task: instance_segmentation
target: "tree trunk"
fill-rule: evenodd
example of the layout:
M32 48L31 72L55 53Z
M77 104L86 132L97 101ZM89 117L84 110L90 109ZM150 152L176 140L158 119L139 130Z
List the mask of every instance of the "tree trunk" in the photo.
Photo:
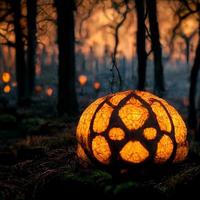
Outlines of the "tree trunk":
M25 61L25 52L24 48L23 35L22 28L20 23L21 15L21 0L16 0L11 3L13 3L14 15L14 26L15 38L16 58L16 75L18 94L18 105L23 106L27 104L28 104L29 100L28 91L27 85L28 87L27 76L27 71Z
M158 26L157 15L156 0L146 0L148 12L149 21L151 36L152 48L154 55L154 78L155 80L154 85L154 89L160 96L165 89L164 84L164 78L162 60L162 53L160 41L159 27Z
M138 64L138 84L137 88L140 90L144 90L145 88L146 70L147 59L147 55L145 47L146 46L145 43L146 36L145 35L145 17L144 4L144 0L135 0L136 5L137 17L137 46Z
M199 38L198 45L196 49L196 53L194 62L193 66L191 70L190 78L190 82L189 99L189 103L190 101L189 108L189 117L188 122L190 127L196 129L197 129L197 118L195 102L196 96L196 90L197 84L198 74L200 67L200 58L199 60L200 54L200 29L199 31ZM200 135L199 134L197 138L200 139Z
M37 6L37 0L27 0L27 12L28 30L28 40L27 59L28 73L29 81L29 89L30 95L32 95L34 90L35 84L35 71L36 53L36 30L37 32L36 24Z
M77 114L78 112L78 106L75 87L75 46L74 23L74 13L73 15L74 7L74 1L59 0L55 0L55 3L57 11L57 22L58 26L57 31L58 36L59 58L59 65L58 74L59 78L58 87L58 110L59 114Z

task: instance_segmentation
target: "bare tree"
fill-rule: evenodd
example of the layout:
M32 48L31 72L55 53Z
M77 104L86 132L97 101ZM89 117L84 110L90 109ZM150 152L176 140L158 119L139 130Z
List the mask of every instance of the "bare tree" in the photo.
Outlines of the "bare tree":
M58 74L59 78L58 87L58 110L59 114L74 114L78 113L78 106L75 87L75 46L74 23L74 15L73 11L75 10L75 6L74 1L59 0L55 0L55 4L57 12L57 21L58 27L57 27L59 54L59 65Z
M140 90L144 90L145 88L146 71L147 59L147 55L145 45L146 36L145 29L145 15L144 0L135 0L137 15L137 46L138 64L138 84L137 88Z
M189 99L189 103L190 101L189 108L189 123L190 127L195 128L196 130L197 126L197 116L195 103L196 95L196 90L197 84L198 74L200 67L200 27L199 29L199 39L198 44L196 49L196 53L194 63L191 70L190 78L190 82ZM200 136L197 138L200 139Z
M28 43L27 54L27 65L28 69L29 87L30 96L33 93L35 85L35 67L36 57L35 59L36 53L36 30L37 32L36 25L37 7L37 0L27 0L27 14L28 30L27 45Z
M154 90L160 95L165 91L164 80L164 76L162 60L162 51L160 41L160 36L158 23L157 16L157 1L155 0L146 0L146 2L148 13L149 21L151 36L152 49L154 54L154 80L155 78L154 86Z
M28 76L27 69L25 61L25 53L23 36L22 27L20 21L22 16L21 9L21 0L16 0L12 2L12 4L14 12L14 27L15 37L16 59L16 78L18 87L18 104L23 106L29 104L28 86Z
M174 28L173 31L172 42L175 37L176 37L177 33L177 31L180 27L183 21L189 17L193 15L194 15L195 19L197 19L199 25L198 32L198 37L199 37L197 46L195 56L194 62L190 73L190 80L189 99L189 111L188 120L189 126L195 130L195 138L200 141L200 136L198 128L196 104L196 92L198 76L199 71L200 67L200 58L199 60L200 54L200 1L198 0L188 0L190 1L183 0L179 0L180 4L179 8L177 11L178 18L178 22ZM195 32L190 36L192 37L197 32Z

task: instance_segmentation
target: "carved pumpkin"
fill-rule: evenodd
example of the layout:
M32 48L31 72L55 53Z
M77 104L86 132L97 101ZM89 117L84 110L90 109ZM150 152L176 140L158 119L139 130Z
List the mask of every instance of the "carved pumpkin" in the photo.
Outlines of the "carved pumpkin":
M153 164L174 163L184 160L188 153L187 130L184 122L174 107L170 105L164 100L148 92L138 91L130 91L121 92L102 97L98 99L85 109L79 121L76 134L78 142L77 154L81 159L85 160L89 159L105 165L120 164L142 164L149 163Z

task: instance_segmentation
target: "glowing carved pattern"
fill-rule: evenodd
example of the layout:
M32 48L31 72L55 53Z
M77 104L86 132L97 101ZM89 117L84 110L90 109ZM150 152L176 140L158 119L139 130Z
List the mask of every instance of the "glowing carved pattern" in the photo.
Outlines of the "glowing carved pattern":
M172 141L169 136L165 135L160 139L160 140L157 145L157 148L155 158L155 162L158 163L163 163L167 161L170 157L172 153L173 149L173 145Z
M105 131L109 124L111 115L112 114L113 108L107 104L105 103L100 109L97 113L94 120L93 126L93 130L98 133L103 133L101 132Z
M106 140L103 136L97 136L93 139L92 143L92 147L93 153L96 159L102 163L104 164L108 164L109 163L110 155L111 157L111 152L108 144Z
M167 109L170 114L171 115L174 126L175 132L175 138L177 143L180 144L185 142L186 140L187 133L187 129L184 122L182 118L176 110L172 106L168 105L167 108Z
M169 113L169 114L172 119L172 120L174 127L175 131L175 135L176 141L178 144L185 143L187 134L187 129L184 122L182 118L173 106L169 105L165 100L158 97L150 93L141 91L136 91L136 94L142 98L148 103L151 105L152 104L154 99L155 99L161 102L165 107ZM168 125L168 122L167 123Z
M129 130L135 130L141 127L147 119L149 115L148 112L148 110L142 106L138 106L133 104L128 104L124 106L119 110L119 115L121 119L126 126Z
M182 161L187 157L188 153L188 142L185 142L185 143L181 145L177 145L177 148L175 157L173 161L174 163Z
M145 128L143 133L145 138L148 140L152 140L155 139L155 138L157 134L157 132L155 128L150 128L152 127L148 128Z
M86 156L84 149L80 146L82 145L78 144L77 149L77 151L76 152L78 157L85 161L89 160L88 159L87 154Z
M143 145L138 141L129 141L122 149L120 152L120 156L121 156L123 160L133 163L140 163L144 161L149 155L149 153Z
M124 131L120 128L112 128L109 132L109 138L112 140L120 140L124 139L125 135Z
M154 99L156 99L156 96L148 92L140 91L136 91L135 93L145 101L147 101L145 102L151 105L152 104Z
M99 104L103 102L104 98L100 98L98 99L88 107L86 108L82 114L77 127L76 136L78 140L81 144L84 144L87 148L89 151L88 139L90 132L89 127L90 129L90 126L91 120Z
M156 102L154 102L151 106L151 107L153 111L156 115L157 120L161 130L164 131L171 132L171 124L168 116L165 110L160 103Z
M138 107L142 106L142 103L138 100L133 97L131 97L127 102L126 104L131 104L135 106L139 106Z
M127 91L125 92L121 92L117 93L112 97L111 98L109 101L114 105L117 106L120 102L120 101L130 94L131 91Z
M109 142L114 141L116 145L121 145L122 140L126 142L120 152L116 152L121 156L122 162L124 161L137 164L147 160L149 157L153 156L154 162L156 165L168 161L173 152L174 146L173 140L171 139L171 135L165 134L165 131L174 135L177 143L176 153L172 161L175 163L184 160L188 153L187 130L184 122L178 112L164 100L148 92L132 91L125 91L103 97L97 100L88 107L83 113L80 119L77 129L77 137L79 144L77 151L77 155L84 160L87 158L85 152L91 154L102 164L110 164L112 154ZM124 128L124 124L129 129L136 132L141 131L141 139L152 140L159 136L161 139L156 144L156 150L155 155L152 155L148 148L148 142L145 146L139 140L135 141L134 135L133 133L130 139L126 134L128 134ZM138 99L140 96L152 109L160 127L163 132L158 131L154 126L148 127L154 118L150 113L143 101ZM94 116L94 120L92 126L92 131L99 133L91 142L91 146L87 143L91 140L90 131L91 121ZM120 102L130 94L134 94L120 107L119 106ZM106 99L115 106L114 107L105 102L99 107L100 109L96 112L97 107ZM116 120L117 124L116 127L110 129L106 132L108 127L113 126L112 122ZM114 120L110 120L112 112L117 108L118 114L112 116ZM101 133L107 133L109 138L107 141ZM119 123L119 118L122 120L123 124ZM172 132L172 124L174 125L174 132ZM144 124L146 128L140 129ZM136 94L138 98L134 96ZM171 118L172 123L170 121Z

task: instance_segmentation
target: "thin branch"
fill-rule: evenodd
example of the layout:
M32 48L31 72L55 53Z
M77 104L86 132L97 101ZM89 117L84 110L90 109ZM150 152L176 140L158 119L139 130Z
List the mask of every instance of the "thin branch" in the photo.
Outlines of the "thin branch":
M47 12L45 11L47 10L43 9L40 5L39 8L48 18L43 19L44 22L46 20L53 22L54 24L58 23L55 21L57 20L53 18L52 15L51 15ZM42 20L38 20L41 21L42 21Z
M145 24L146 37L149 41L151 41L151 37L152 37L150 32L146 25Z
M6 18L11 14L12 14L12 10L10 9L8 10L6 10L8 11L1 16L0 17L0 22L5 21Z
M151 49L147 54L146 56L148 57L153 51L153 49Z
M199 12L200 11L200 7L199 4L196 4L196 9L192 10L189 5L187 1L183 0L181 0L179 1L183 4L181 5L184 5L187 10L187 13L183 15L179 14L182 12L182 6L176 13L177 15L179 19L178 18L178 22L175 26L172 31L173 33L171 38L170 43L171 52L173 52L173 42L177 34L177 31L180 27L183 21L190 16Z
M0 33L0 37L1 37L5 40L7 41L4 43L5 42L1 43L3 45L8 44L6 45L13 46L14 48L15 44L15 43L9 40L4 34Z
M119 80L119 90L121 90L122 86L122 79L118 68L117 65L116 59L117 53L119 42L119 31L121 27L125 21L127 17L127 15L130 11L129 6L128 8L128 4L129 3L125 2L126 9L122 15L122 18L120 22L116 25L115 30L114 36L115 38L114 37L115 43L114 50L112 56L112 65L111 69L110 69L112 73L111 90L111 91L113 90L114 78L114 68L117 72L117 73Z
M10 42L4 42L6 43L2 42L4 43L0 43L0 45L5 46L7 46L15 48L15 44L9 41Z
M98 2L98 0L96 0L92 3L91 3L88 9L88 11L86 15L84 16L80 22L79 30L79 34L82 38L86 38L87 37L83 36L83 31L82 33L83 26L85 21L89 19L93 11L95 6Z
M180 0L185 7L191 12L195 11L189 6L189 4L187 0Z

